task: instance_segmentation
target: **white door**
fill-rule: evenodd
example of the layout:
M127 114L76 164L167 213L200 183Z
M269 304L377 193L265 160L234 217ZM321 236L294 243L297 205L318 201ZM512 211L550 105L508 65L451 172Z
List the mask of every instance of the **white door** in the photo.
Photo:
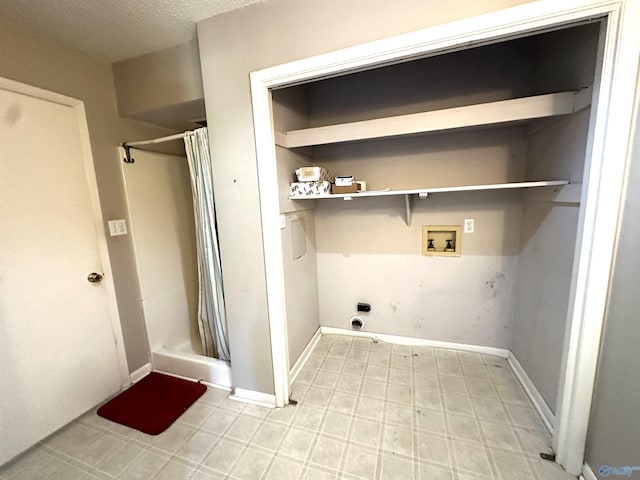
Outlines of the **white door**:
M100 283L91 283L86 279L91 272L104 273L104 234L97 232L95 178L88 149L83 107L80 102L0 79L0 465L118 391L122 387L124 366L121 334L114 311L111 279L106 278ZM65 105L65 99L76 106ZM15 92L28 91L30 95Z

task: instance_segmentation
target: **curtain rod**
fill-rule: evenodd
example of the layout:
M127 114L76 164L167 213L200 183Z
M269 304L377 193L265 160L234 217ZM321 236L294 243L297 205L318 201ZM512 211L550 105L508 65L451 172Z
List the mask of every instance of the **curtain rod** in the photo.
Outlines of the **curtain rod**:
M130 149L145 145L156 144L184 138L187 132L183 132L181 133L172 135L149 140L144 141L128 142L124 142L120 145L125 149L125 158L123 159L124 163L134 163L134 159L132 158L130 153Z

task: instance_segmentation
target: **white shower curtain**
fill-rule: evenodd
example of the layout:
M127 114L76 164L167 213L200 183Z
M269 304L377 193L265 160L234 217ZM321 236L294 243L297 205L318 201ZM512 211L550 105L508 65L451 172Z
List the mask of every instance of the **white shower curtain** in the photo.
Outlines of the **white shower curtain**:
M190 171L196 232L199 282L198 323L204 355L229 361L229 351L226 318L224 301L220 255L218 245L211 167L207 128L201 128L190 132L185 132L184 142Z

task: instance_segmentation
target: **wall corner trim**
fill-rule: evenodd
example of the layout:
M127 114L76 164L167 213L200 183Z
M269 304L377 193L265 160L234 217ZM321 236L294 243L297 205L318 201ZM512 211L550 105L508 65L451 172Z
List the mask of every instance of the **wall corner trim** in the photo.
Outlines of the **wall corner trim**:
M309 357L312 353L315 347L322 336L321 327L318 328L292 367L290 373L290 383L293 383L296 379L298 375L306 363Z
M583 466L582 473L579 478L581 479L579 480L598 480L597 476L594 473L587 463L584 463Z
M234 388L228 398L231 400L250 404L267 408L276 408L276 400L275 395L249 390Z
M554 433L556 422L556 417L526 372L513 353L514 352L509 352L507 359L507 361L534 406L544 423L548 431L552 434Z
M355 331L333 327L321 326L320 330L322 334L343 335L370 338L392 344L415 346L421 346L456 350L497 356L503 358L507 358L510 352L506 349L493 347L454 343L450 342L409 337L371 332Z
M132 384L136 383L143 378L149 374L152 370L151 363L147 363L142 366L130 374L130 384Z

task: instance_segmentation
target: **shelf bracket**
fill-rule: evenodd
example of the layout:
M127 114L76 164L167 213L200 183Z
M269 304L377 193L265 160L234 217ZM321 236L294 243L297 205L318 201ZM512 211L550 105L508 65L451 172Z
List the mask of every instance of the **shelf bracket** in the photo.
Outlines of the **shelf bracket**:
M411 195L409 194L405 194L404 197L405 197L406 217L406 222L407 226L411 226L411 214L412 202Z
M418 193L419 198L422 199L426 199L428 197L429 193L427 192L422 192Z

